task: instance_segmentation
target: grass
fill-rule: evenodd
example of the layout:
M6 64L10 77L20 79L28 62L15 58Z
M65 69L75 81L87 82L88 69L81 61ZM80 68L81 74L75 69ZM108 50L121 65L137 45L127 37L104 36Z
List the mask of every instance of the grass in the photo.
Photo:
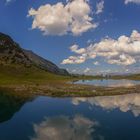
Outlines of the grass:
M19 66L11 65L6 65L8 66L4 66L0 67L0 82L1 86L3 84L26 84L30 83L37 84L42 83L40 84L50 81L55 81L68 79L70 77L55 75L50 73L43 70L38 69L35 67L33 67L27 68L20 65Z
M111 79L122 79L135 80L140 80L140 74L134 74L130 75L120 75L112 76Z
M100 78L102 77L96 76L66 76L56 75L46 71L38 69L39 68L33 67L28 68L21 66L23 65L7 65L5 66L0 66L0 85L5 85L27 84L36 84L36 85L48 83L65 83L71 81L75 81L81 79L95 79Z
M139 86L130 87L126 88L127 87L114 88L100 87L84 85L79 85L71 84L68 82L83 79L101 79L101 77L97 76L96 77L92 76L76 76L78 77L72 76L62 76L53 74L39 69L35 67L26 68L21 65L7 65L3 66L0 66L0 90L3 91L12 91L23 94L38 95L60 96L62 97L71 96L78 96L76 97L83 96L95 96L114 95L130 93L139 92L140 90ZM112 77L115 78L122 78L120 77Z

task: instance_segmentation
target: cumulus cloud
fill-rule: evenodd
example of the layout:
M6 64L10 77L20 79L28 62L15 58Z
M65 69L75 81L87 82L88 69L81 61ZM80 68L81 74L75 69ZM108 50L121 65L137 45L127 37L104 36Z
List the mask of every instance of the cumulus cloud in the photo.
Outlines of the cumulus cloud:
M104 6L104 1L100 1L102 2L97 3L96 7L97 11L96 9L96 14L99 14L103 12Z
M98 122L89 120L89 119L78 115L76 117L70 118L66 116L60 116L52 118L49 118L43 121L42 123L38 124L34 124L35 137L32 138L32 140L91 140L93 139L92 132L93 134L95 130L98 125Z
M140 114L140 94L130 94L128 95L109 96L103 97L85 98L74 98L73 97L72 102L74 105L78 105L82 102L86 102L93 106L95 105L98 106L102 107L103 109L110 110L115 109L117 108L121 110L119 111L126 112L131 111L135 117L139 116Z
M96 61L92 63L95 65L100 65L98 61Z
M140 4L140 0L125 0L125 4L131 3Z
M89 29L93 29L97 27L98 25L98 24L94 22L92 17L90 16L92 12L90 6L88 2L88 0L69 0L65 5L61 2L59 2L53 5L48 4L40 6L37 10L36 10L32 8L29 11L28 16L34 17L33 18L32 29L36 29L36 28L45 33L43 34L50 35L63 35L68 33L72 33L74 35L80 35L84 32L88 31Z
M67 59L63 60L61 64L80 64L85 62L86 60L85 56L71 56Z
M84 71L84 73L86 73L90 72L90 68L87 67Z
M71 51L78 54L82 54L86 52L86 51L84 48L80 48L79 50L79 46L75 44L71 46L70 49Z
M6 0L6 3L10 3L11 2L15 0Z
M75 50L76 56L72 56L62 61L66 63L62 63L64 64L73 64L78 61L79 57L80 59L84 60L79 62L83 63L88 59L93 59L97 57L99 57L103 58L106 62L110 64L125 65L125 66L133 64L139 61L140 59L140 34L138 31L134 30L133 30L130 36L128 37L124 35L121 36L117 39L107 38L103 39L99 42L94 44L90 44L88 47L84 48L86 50L81 54L79 55ZM74 58L76 58L76 61L73 61L73 63L67 63L66 60L71 60L71 57Z
M6 2L11 2L11 0L6 0Z
M71 56L66 59L63 60L61 64L80 64L85 62L86 61L86 57L87 53L86 55L86 49L84 48L79 48L79 46L75 44L70 47L71 52L73 52L80 55L81 56Z

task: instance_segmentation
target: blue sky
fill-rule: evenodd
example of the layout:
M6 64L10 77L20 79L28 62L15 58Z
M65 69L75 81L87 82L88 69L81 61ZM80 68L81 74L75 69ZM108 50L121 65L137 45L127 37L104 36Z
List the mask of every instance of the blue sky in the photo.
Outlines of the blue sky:
M69 71L79 73L94 74L99 73L103 73L110 72L108 73L121 72L121 73L128 72L140 72L139 62L140 60L139 56L140 54L140 34L139 36L140 28L140 0L88 0L75 0L71 1L61 0L40 0L36 1L32 0L12 0L8 2L5 0L0 0L0 31L9 35L24 48L33 51L39 55L56 63L58 66L69 69ZM51 18L55 19L50 24ZM44 23L40 22L44 17ZM80 9L75 12L74 8ZM34 20L36 23L33 28L33 24ZM73 1L78 2L74 5ZM62 5L57 6L59 2ZM80 7L76 7L79 3ZM50 5L50 9L46 6ZM39 8L43 8L40 11ZM53 12L57 12L54 15ZM45 13L42 12L44 9ZM82 10L78 13L76 12ZM120 36L122 38L119 40ZM93 54L95 56L93 59Z

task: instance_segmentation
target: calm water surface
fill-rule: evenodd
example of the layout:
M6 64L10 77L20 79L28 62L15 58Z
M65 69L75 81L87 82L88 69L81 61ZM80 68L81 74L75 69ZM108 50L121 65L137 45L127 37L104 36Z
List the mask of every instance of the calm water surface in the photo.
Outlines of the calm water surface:
M98 86L113 87L121 87L121 86L125 87L137 85L140 85L140 81L130 80L123 79L119 80L105 79L101 79L97 80L80 80L73 83L76 84L80 84L93 85Z
M53 98L47 97L27 98L23 98L13 95L4 94L0 95L0 140L140 140L140 94L133 94L129 95L101 97L89 98Z

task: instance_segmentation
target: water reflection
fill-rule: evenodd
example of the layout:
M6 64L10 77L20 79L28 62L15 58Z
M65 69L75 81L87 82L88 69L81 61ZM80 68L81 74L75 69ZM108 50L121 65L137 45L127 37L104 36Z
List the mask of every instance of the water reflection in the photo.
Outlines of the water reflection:
M30 140L93 140L93 134L98 126L99 126L98 122L96 121L91 120L82 116L77 115L73 117L63 116L61 116L49 118L47 118L39 124L34 124L34 126L35 136ZM99 135L98 137L96 133L96 138L100 139L103 138Z
M24 96L16 94L11 93L7 93L0 91L0 123L10 120L16 112L18 112L24 104L28 101L32 99L31 96Z
M0 94L0 140L125 140L123 139L132 140L140 140L140 132L139 134L140 126L140 94L136 94L113 96L105 97L83 98L54 98L41 96L34 99L34 98L27 96L12 94Z
M124 79L118 80L106 79L102 79L100 80L80 80L73 83L78 84L82 84L91 85L98 86L113 87L128 87L136 85L139 85L140 83L140 81L128 80Z
M90 105L94 106L94 105L102 107L104 109L108 110L112 110L117 108L121 110L120 111L124 112L131 111L135 117L139 116L140 114L140 94L127 94L129 95L125 95L111 96L106 96L90 98L74 98L73 97L72 102L74 105L78 105L82 102L85 102L90 104Z

